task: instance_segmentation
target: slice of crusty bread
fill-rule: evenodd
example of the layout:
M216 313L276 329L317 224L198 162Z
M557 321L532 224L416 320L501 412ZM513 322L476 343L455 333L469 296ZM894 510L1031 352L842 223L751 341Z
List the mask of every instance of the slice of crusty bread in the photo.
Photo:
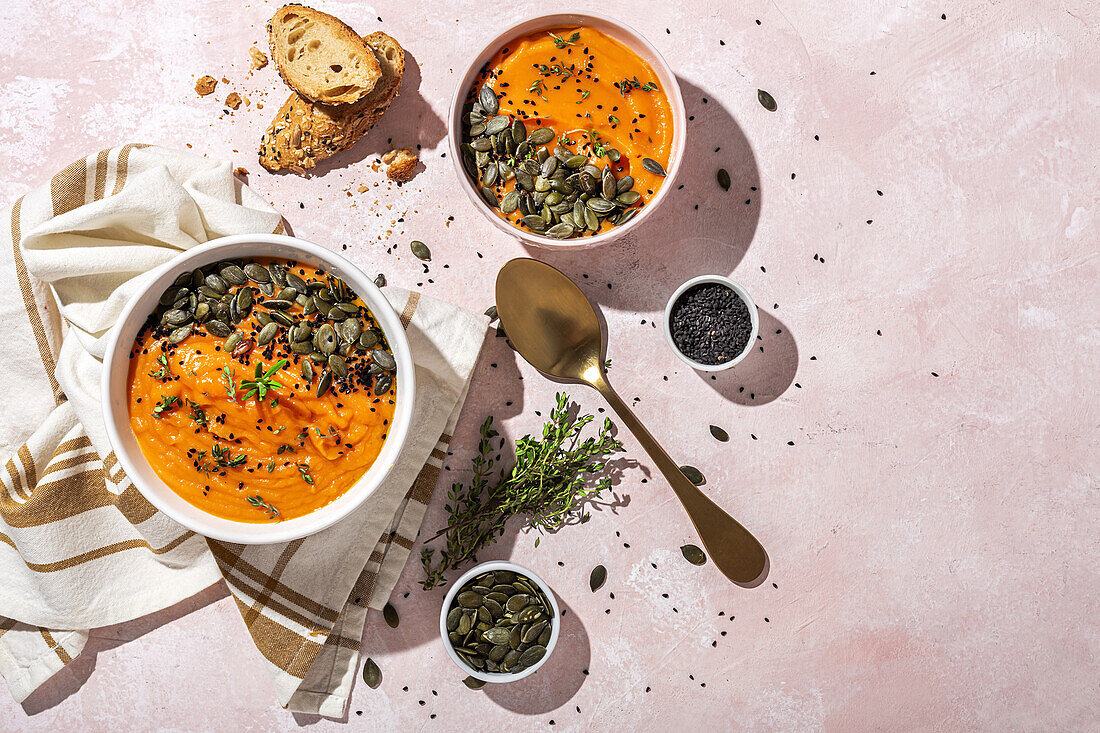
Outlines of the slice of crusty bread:
M271 55L284 81L307 100L331 104L350 104L360 100L373 90L381 77L380 66L375 56L353 29L335 17L302 5L292 4L277 9L267 26Z
M329 105L312 102L293 92L280 109L262 138L259 154L261 164L270 171L289 169L301 174L315 167L316 163L350 147L365 135L382 116L398 93L404 69L404 51L396 40L381 31L363 37L380 64L382 76L374 89L363 99L351 105Z

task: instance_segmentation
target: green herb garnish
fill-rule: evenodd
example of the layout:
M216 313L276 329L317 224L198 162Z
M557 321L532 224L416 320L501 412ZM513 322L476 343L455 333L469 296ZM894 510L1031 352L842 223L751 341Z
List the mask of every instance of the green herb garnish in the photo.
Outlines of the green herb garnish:
M282 359L272 365L268 370L264 371L262 362L257 362L253 379L242 380L240 387L247 390L244 395L244 399L256 396L263 400L268 392L284 386L271 378L288 363L287 359Z
M247 455L241 454L232 458L229 447L221 446L215 443L212 447L215 463L220 467L235 467L244 464L247 460Z
M180 403L179 397L173 396L162 396L160 401L153 409L153 416L157 418L163 418L163 413L172 409Z
M236 394L237 388L235 380L235 372L227 365L222 368L223 378L226 384L226 393L231 402L236 402Z
M165 354L163 353L158 357L157 362L161 365L158 370L149 372L150 376L162 382L167 381L173 377Z
M256 495L247 497L247 501L253 506L261 509L266 512L269 518L280 516L279 510L273 505L266 501L259 495Z
M310 485L314 485L314 480L310 473L309 465L304 463L296 464L300 474L300 476L304 482Z
M208 421L204 410L199 404L189 399L187 401L191 409L190 416L196 423L203 427L207 426Z
M563 49L569 46L576 45L581 33L577 32L572 33L568 41L553 32L547 33L553 38L556 48Z
M641 83L636 75L631 79L624 79L614 84L619 88L621 94L625 96L634 89L638 89L645 92L653 91L658 89L657 85L653 82Z
M516 463L509 469L502 468L495 482L490 476L497 459L493 457L502 447L493 440L498 437L491 415L482 425L478 454L473 460L473 475L467 486L456 482L450 489L445 507L448 513L447 525L427 542L445 536L445 544L436 563L433 549L423 549L421 559L426 574L422 586L429 589L446 582L445 573L477 559L477 554L501 536L509 519L524 515L529 527L552 531L570 523L588 521L584 505L611 487L611 480L606 476L587 486L588 478L603 471L606 457L623 449L622 444L611 435L611 420L605 420L597 436L581 440L580 432L595 418L591 415L578 416L566 394L558 393L557 404L543 428L541 439L524 436L515 445Z

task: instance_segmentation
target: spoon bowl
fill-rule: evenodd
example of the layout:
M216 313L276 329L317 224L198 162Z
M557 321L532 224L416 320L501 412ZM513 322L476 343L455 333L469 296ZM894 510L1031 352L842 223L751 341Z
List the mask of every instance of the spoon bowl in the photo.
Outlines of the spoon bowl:
M606 377L603 357L606 340L602 326L592 305L580 289L564 274L547 264L529 258L519 258L506 263L497 275L496 300L498 315L506 333L520 355L542 373L560 381L586 384L598 390L628 429L632 432L668 481L687 512L711 558L722 573L733 582L748 586L760 581L767 568L767 555L760 543L741 525L717 505L689 480L612 388Z

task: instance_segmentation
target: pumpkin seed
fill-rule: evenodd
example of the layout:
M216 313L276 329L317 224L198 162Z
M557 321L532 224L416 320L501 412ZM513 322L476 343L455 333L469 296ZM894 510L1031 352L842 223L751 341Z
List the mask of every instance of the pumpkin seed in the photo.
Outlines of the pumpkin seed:
M717 172L717 181L723 190L728 191L731 186L731 180L730 175L726 169L720 168Z
M503 213L513 213L519 206L519 191L512 190L504 195L501 201L500 208Z
M643 168L654 174L662 177L666 176L665 170L659 162L651 158L645 157L642 161Z
M170 343L177 344L181 342L191 334L192 330L192 325L188 324L188 325L176 328L170 332L168 339Z
M336 377L342 378L346 378L349 372L344 358L338 354L333 354L328 357L328 365L330 370L334 373Z
M380 685L382 681L382 674L380 669L373 659L368 657L364 662L363 675L364 682L372 689L377 689Z
M771 94L761 89L758 89L757 95L759 103L767 110L773 112L777 111L777 105Z
M410 244L410 248L414 256L423 261L431 261L431 253L429 248L422 242L414 239Z
M496 194L490 189L484 186L479 188L480 194L489 206L496 208L499 206L499 201Z
M307 385L311 385L313 380L314 372L309 360L302 360L301 371L302 378L306 381Z
M485 125L485 129L484 134L489 135L496 135L510 128L511 122L509 117L505 115L498 115L489 120Z
M612 202L602 198L591 198L586 203L587 207L594 212L598 214L604 214L609 213L615 209L615 204Z
M211 273L205 277L204 283L209 288L220 294L224 294L228 289L228 283L219 276L219 275Z
M376 277L374 281L375 286L381 288L386 287L387 281L385 275L380 272Z
M485 686L486 682L482 680L469 676L463 680L463 684L470 689L475 690L480 689Z
M287 285L286 271L284 267L277 263L273 263L269 269L270 276L274 284L282 287Z
M227 264L218 271L222 279L230 284L239 286L248 283L248 277L240 267L234 264Z
M294 305L294 301L285 300L274 298L270 298L262 301L260 304L264 307L268 309L281 311L290 309Z
M294 320L287 314L281 311L272 311L269 315L273 321L278 323L283 326L288 328L294 325Z
M324 370L321 375L315 394L318 398L324 395L328 391L331 386L333 376L331 371L327 370Z
M286 284L301 293L309 292L309 287L305 280L297 274L291 271L286 271Z
M378 335L372 331L368 330L361 334L358 340L358 343L361 348L368 349L374 347L379 341Z
M715 425L710 425L709 430L714 438L721 442L729 442L729 434L723 429Z
M399 625L399 616L397 611L391 603L386 603L383 609L383 615L386 622L391 628L397 628Z
M523 652L518 662L525 667L530 667L542 659L546 653L546 647L539 645L534 645Z
M267 269L257 263L247 263L243 269L244 273L253 281L259 283L271 283L271 276Z
M706 484L706 479L699 469L689 465L679 466L681 471L691 482L697 486L701 486Z
M538 146L545 145L550 142L555 138L555 132L549 128L541 127L528 134L527 141L533 146Z
M695 545L691 544L687 544L680 547L681 553L688 562L698 566L704 565L707 561L706 555L702 549Z
M348 314L341 308L334 306L326 312L326 317L330 320L336 322L340 322L348 318Z
M215 336L222 338L225 338L229 336L233 333L234 329L222 320L215 319L206 322L204 325L208 332Z
M486 114L491 115L496 115L499 110L499 105L497 97L491 87L486 84L482 86L479 95L479 102L484 109Z
M637 202L642 197L637 191L629 190L631 191L626 191L614 197L614 200L618 203L624 206L630 206Z
M238 331L231 334L225 341L223 347L227 351L232 352L236 346L240 343L243 338L244 334Z
M447 627L449 631L454 631L458 628L458 624L462 614L461 609L456 607L451 609L447 616Z
M482 633L482 638L487 642L494 645L502 645L508 643L509 631L503 628L493 627L486 630Z
M372 356L373 362L386 371L392 371L396 369L396 362L393 356L389 353L381 349L376 348L372 352Z
M607 573L606 569L602 564L597 566L590 572L590 587L592 592L596 591L605 584Z
M573 225L565 222L561 222L553 226L546 230L545 235L557 239L565 239L572 236L575 230Z
M335 330L331 324L325 323L316 330L313 340L313 343L326 357L335 353L337 344L337 338Z
M457 595L458 603L462 606L468 608L477 608L483 604L483 596L472 591L465 591Z
M625 176L622 178L618 179L616 186L617 193L620 194L633 188L635 182L633 177L629 176Z
M389 374L383 374L378 379L374 387L374 394L379 397L389 392L392 386L392 376Z

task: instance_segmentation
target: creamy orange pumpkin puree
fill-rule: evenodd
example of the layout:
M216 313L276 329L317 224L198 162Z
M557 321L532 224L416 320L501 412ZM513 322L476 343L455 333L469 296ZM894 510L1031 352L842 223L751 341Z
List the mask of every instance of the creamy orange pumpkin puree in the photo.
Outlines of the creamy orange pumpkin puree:
M602 170L609 165L616 179L632 176L639 198L602 219L598 231L607 231L618 216L648 203L660 188L664 178L641 164L646 157L668 170L673 136L673 120L670 102L650 65L622 43L591 27L558 27L537 31L509 42L489 60L470 93L469 104L477 103L482 85L488 84L498 97L498 115L506 115L523 120L528 136L540 128L552 129L556 137L546 147L586 156L586 163ZM517 187L516 178L506 173L488 186L501 198ZM506 161L509 167L518 167L529 154L511 155L495 149L489 151L490 158ZM496 208L497 214L519 225L525 213L519 209L509 212Z
M334 376L322 395L316 396L328 366L322 358L311 362L311 379L304 378L302 362L311 356L291 350L291 329L276 323L278 334L263 346L257 342L265 321L277 310L297 324L308 323L314 332L324 324L340 326L326 318L324 303L307 316L299 302L286 309L265 308L264 302L276 298L262 294L256 281L247 283L254 296L248 313L235 313L240 320L229 324L242 334L231 354L225 347L227 339L209 332L210 322L160 325L155 319L167 306L162 305L139 335L131 354L128 391L130 423L144 456L160 478L183 499L215 516L243 522L279 521L305 515L339 497L365 473L378 456L392 422L395 408L393 389L376 389L385 372L371 366L373 349L341 341L335 352L346 350L347 377ZM354 294L344 291L344 300L357 308L356 318L381 334L365 306ZM282 261L288 271L308 281L327 282L319 270ZM192 331L177 344L169 340L175 329L190 326ZM268 290L283 291L276 284ZM189 307L184 295L183 311Z

